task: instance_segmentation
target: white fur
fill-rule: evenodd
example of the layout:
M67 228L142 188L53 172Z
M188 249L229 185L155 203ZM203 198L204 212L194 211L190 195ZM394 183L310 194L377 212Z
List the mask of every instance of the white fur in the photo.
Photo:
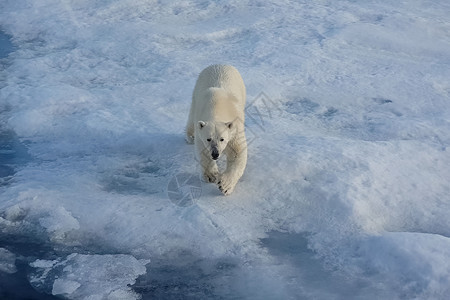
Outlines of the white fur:
M244 114L246 95L245 85L237 69L228 65L212 65L203 70L198 78L194 89L190 111L186 129L186 139L188 143L195 143L197 157L201 163L203 178L207 181L216 183L223 194L228 195L232 193L245 168L247 160L247 147L245 135ZM219 171L215 159L224 153L227 158L227 166L222 175Z

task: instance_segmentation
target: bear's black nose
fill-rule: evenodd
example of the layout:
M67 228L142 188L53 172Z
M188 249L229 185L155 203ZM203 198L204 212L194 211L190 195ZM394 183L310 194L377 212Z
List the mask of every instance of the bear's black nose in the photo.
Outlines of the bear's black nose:
M213 149L211 155L212 155L212 159L215 160L217 160L219 157L219 153L217 149Z

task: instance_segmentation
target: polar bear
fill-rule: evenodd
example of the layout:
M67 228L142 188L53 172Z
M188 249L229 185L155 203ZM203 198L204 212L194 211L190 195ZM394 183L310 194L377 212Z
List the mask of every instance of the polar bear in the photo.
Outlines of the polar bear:
M188 143L194 143L196 148L196 156L200 163L204 181L216 183L223 194L228 195L233 192L236 184L243 174L247 161L247 146L244 127L246 92L243 80L237 69L229 65L212 65L203 70L198 77L193 93L189 116L186 128L186 139ZM216 161L224 153L227 159L226 170L220 175Z

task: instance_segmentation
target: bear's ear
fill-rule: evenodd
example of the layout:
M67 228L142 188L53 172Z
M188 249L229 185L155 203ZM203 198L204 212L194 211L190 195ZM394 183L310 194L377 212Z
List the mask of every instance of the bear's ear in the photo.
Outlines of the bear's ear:
M206 126L206 122L202 121L199 121L198 124L199 124L199 128L201 129Z
M224 124L229 128L227 129L231 129L233 126L233 122L228 122Z

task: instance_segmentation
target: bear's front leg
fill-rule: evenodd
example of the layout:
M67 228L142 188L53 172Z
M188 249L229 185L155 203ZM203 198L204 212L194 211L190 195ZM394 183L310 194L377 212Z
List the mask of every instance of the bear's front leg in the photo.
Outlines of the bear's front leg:
M197 147L197 156L200 162L200 163L202 170L203 180L206 182L210 182L215 183L217 182L219 177L219 173L218 168L216 163L211 157L209 153L210 152L203 148L199 144ZM200 144L199 142L196 143Z
M217 183L221 192L225 195L229 195L233 192L236 185L239 180L243 174L246 166L247 158L247 149L245 141L241 145L239 153L234 149L227 149L226 153L227 157L227 167L225 171L221 176L219 182Z
M216 162L210 159L210 161L206 162L202 162L203 175L203 179L207 182L216 183L219 177L219 173L218 168Z

